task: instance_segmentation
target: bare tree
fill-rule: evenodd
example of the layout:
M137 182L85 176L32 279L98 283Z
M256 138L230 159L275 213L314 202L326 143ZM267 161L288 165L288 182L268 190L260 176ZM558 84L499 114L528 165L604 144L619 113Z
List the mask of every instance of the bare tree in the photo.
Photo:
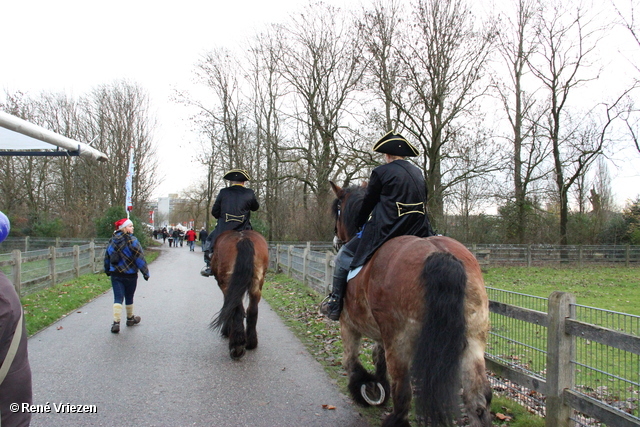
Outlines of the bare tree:
M267 232L267 239L272 240L283 234L286 227L285 215L282 215L286 205L281 195L283 181L281 174L284 167L279 160L280 142L283 137L282 125L284 112L280 109L284 99L284 83L281 78L281 67L285 65L280 62L281 55L278 39L282 37L280 27L272 26L269 30L256 36L251 46L249 60L250 83L253 90L252 106L256 129L256 164L254 171L261 186L257 192L257 196L264 201L261 211L266 220Z
M430 211L436 226L442 219L445 188L447 184L443 179L442 161L447 155L447 146L462 130L466 118L471 117L474 104L486 93L489 85L482 83L495 35L495 28L490 22L476 28L471 12L463 0L420 0L415 11L415 31L408 40L401 53L404 77L404 86L401 93L394 99L395 107L400 111L399 120L402 125L422 147L422 167L425 172Z
M116 205L124 206L126 197L125 184L132 148L134 155L134 174L132 178L132 200L134 212L141 218L146 217L146 203L157 183L157 162L152 134L156 121L150 116L148 95L139 85L123 81L117 81L111 84L100 85L85 100L87 120L87 134L95 136L94 146L108 155L110 161L106 164L97 166L93 174L92 186L91 190L103 196L99 204L104 209Z
M344 120L364 70L362 62L360 35L352 21L337 9L322 3L308 5L302 13L292 16L289 25L284 28L279 50L282 54L282 73L294 98L291 102L292 107L297 109L295 116L297 120L295 135L288 150L291 157L280 160L295 162L294 177L304 184L304 210L312 208L322 215L310 217L316 220L312 234L314 238L325 238L329 236L328 202L330 197L329 179L340 155L340 128ZM312 206L306 196L310 194L316 196Z
M146 213L145 205L155 184L155 169L154 146L151 139L152 121L148 114L148 98L138 86L124 82L116 82L98 88L89 96L76 100L64 94L42 93L38 98L17 100L9 111L67 137L90 143L109 156L110 161L105 164L98 164L79 157L24 157L9 160L3 170L11 173L14 184L18 183L24 196L11 203L12 214L23 215L29 227L60 221L65 236L93 235L95 222L112 205L125 205L125 181L129 160L129 147L133 146L136 154L135 174L133 178L133 201L135 213L142 218ZM2 184L9 195L13 185L3 179Z
M400 1L396 0L382 1L384 0L375 0L372 10L365 10L363 19L360 25L364 34L364 38L366 49L371 58L367 63L369 64L367 72L370 76L373 91L382 102L384 113L378 125L382 134L395 129L397 124L397 111L393 105L393 99L399 83L401 70L397 49L402 43L401 26L403 22L403 10Z
M215 135L211 142L218 145L212 148L220 150L225 165L220 165L222 171L232 168L245 168L246 156L245 146L247 141L247 107L241 91L241 68L239 63L228 49L217 48L205 54L197 66L197 72L200 79L211 91L214 98L207 103L199 100L192 100L192 103L200 108L203 114L211 123L206 125L210 128L209 135Z
M569 209L568 192L570 187L600 153L605 139L604 131L600 132L588 125L579 131L572 128L567 112L569 95L578 87L591 80L595 79L597 75L585 73L589 66L590 54L594 52L600 30L580 6L565 8L558 2L552 2L539 9L543 11L538 22L537 31L540 51L530 63L533 72L547 90L548 98L548 119L547 136L552 146L555 182L560 212L560 243L566 245L568 241L567 229ZM573 166L571 172L566 171L569 164Z
M506 21L501 24L503 31L498 32L498 50L508 70L508 79L507 83L496 82L498 93L507 116L512 134L507 137L513 147L513 159L511 166L513 173L513 194L516 210L514 229L517 243L524 244L528 221L527 216L529 200L530 184L544 177L544 171L539 168L550 153L545 139L540 137L537 123L541 118L535 111L535 92L525 90L529 59L536 49L536 40L534 28L536 13L536 0L519 0L515 4L514 17L506 16Z

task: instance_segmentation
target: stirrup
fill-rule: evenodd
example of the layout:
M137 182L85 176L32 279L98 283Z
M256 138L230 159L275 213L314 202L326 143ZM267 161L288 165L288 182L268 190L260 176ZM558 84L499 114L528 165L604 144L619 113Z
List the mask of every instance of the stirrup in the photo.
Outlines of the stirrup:
M332 293L327 296L321 303L319 309L319 313L327 317L331 320L335 321L339 320L342 311L341 302L339 298L335 297ZM334 306L337 305L337 307Z

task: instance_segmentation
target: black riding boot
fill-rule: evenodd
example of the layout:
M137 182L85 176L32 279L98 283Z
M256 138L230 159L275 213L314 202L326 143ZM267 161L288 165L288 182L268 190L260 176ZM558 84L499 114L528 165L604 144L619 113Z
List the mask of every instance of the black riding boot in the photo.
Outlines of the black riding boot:
M211 272L210 265L212 253L211 248L210 242L208 239L205 243L204 250L204 257L205 267L201 270L200 274L205 277L207 277L211 276Z
M322 313L330 319L335 321L339 320L343 306L343 298L347 283L348 270L341 268L336 268L333 277L332 293L331 293L326 301L322 304L321 309Z
M355 248L357 244L353 246L350 242L341 248L336 257L335 262L335 268L333 276L332 293L321 303L320 312L330 319L335 321L339 320L343 305L343 297L345 293L350 265L354 255Z

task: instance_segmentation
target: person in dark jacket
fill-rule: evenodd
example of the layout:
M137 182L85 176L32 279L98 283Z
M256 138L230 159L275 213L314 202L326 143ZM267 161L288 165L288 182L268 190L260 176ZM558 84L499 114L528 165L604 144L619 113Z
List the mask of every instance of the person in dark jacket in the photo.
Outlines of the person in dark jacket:
M202 252L203 250L204 252L204 247L209 233L207 231L204 227L202 227L199 233L199 239L201 243Z
M346 286L348 272L364 265L382 244L394 237L405 235L412 235L426 237L434 234L431 228L426 210L427 198L425 180L419 168L404 159L419 155L418 150L403 137L393 132L388 132L374 146L373 151L385 154L386 164L375 168L371 174L362 205L357 217L357 223L361 225L361 232L340 249L336 258L332 292L321 305L321 312L332 320L338 320L343 306L342 300Z
M142 272L145 282L149 279L150 275L142 246L133 234L134 228L132 221L124 217L115 223L116 228L105 251L104 262L104 271L111 279L114 296L113 315L114 320L110 332L119 333L123 299L125 303L127 318L126 322L127 326L137 325L141 321L141 317L134 315L134 295L137 287L138 271Z
M32 375L28 355L28 348L26 324L23 314L23 308L14 286L4 273L0 270L0 426L5 427L29 427L31 419L31 411L11 409L14 404L21 408L26 404L32 405ZM0 243L6 238L10 229L10 222L4 213L0 212Z
M259 204L253 190L245 187L245 182L251 179L247 171L239 169L233 169L224 175L224 179L230 181L230 186L221 190L216 198L211 212L214 218L218 220L215 228L207 238L204 249L205 253L204 258L206 266L201 270L201 274L206 277L210 277L211 273L209 264L214 247L216 238L223 232L229 230L235 230L239 231L252 229L250 218L251 211L257 211L259 208Z

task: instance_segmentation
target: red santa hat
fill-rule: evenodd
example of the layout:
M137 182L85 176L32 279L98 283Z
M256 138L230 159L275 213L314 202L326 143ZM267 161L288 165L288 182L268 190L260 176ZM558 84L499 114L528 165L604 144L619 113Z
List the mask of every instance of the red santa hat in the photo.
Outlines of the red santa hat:
M133 224L131 220L127 218L122 218L124 219L121 219L116 222L115 223L116 230L122 230L126 227Z

